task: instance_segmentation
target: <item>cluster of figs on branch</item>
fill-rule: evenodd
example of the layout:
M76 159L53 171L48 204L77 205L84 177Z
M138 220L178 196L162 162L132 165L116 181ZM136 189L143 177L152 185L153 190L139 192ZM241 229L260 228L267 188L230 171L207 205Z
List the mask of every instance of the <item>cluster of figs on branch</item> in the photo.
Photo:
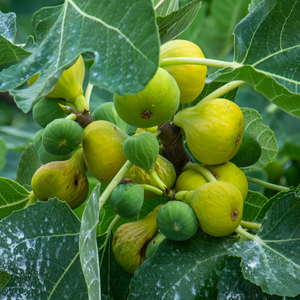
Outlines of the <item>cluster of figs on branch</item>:
M128 222L118 227L113 237L112 248L116 259L127 272L133 274L143 261L152 255L160 243L166 238L177 241L184 241L193 237L200 227L207 234L218 237L232 234L241 223L243 212L243 204L248 194L248 184L244 172L239 168L255 163L261 155L261 149L255 138L244 130L244 118L241 109L233 102L223 98L204 100L195 105L178 111L178 105L193 102L203 90L207 72L207 66L189 64L171 65L159 68L144 90L135 95L114 96L113 101L102 104L90 114L88 101L83 94L82 86L85 73L84 61L80 55L76 62L69 68L63 72L58 82L51 92L33 107L33 116L42 129L36 133L34 144L43 165L36 171L32 179L32 189L37 198L42 201L55 197L66 202L73 210L86 200L89 189L89 184L86 174L87 170L100 182L108 185L111 190L107 197L113 211L122 218L132 218L139 214L145 202L152 198L165 197L165 203L158 206L145 217L137 221ZM204 58L201 49L193 43L183 40L173 40L162 45L160 51L160 59L179 57L189 57ZM131 167L122 173L122 179L115 183L115 179L125 165ZM39 78L37 73L27 82L30 86Z

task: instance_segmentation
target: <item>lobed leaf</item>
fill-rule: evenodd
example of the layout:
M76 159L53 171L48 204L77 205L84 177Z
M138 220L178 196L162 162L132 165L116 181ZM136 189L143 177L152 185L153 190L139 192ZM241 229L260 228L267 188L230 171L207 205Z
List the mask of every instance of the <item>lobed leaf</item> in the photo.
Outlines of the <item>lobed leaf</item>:
M262 195L263 194L257 192L249 191L246 199L244 203L243 216L243 220L251 222L255 221L259 214L262 208L268 201L268 199Z
M172 13L173 11L178 10L179 6L179 0L153 0L153 5L157 16L165 16Z

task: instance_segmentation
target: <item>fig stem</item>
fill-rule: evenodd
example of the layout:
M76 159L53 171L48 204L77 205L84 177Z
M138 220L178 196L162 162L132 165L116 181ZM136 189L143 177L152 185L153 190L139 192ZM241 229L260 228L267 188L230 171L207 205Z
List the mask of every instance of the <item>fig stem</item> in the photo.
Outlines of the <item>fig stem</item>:
M121 217L118 215L117 214L110 224L107 230L107 234L110 235L113 230L114 227L118 221Z
M151 179L158 185L159 189L161 189L163 192L167 187L164 183L159 177L154 169L149 169L147 173L148 173Z
M160 196L163 196L164 194L165 193L161 190L151 185L145 184L141 184L141 186L142 186L144 190L152 192Z
M220 68L228 67L233 68L238 68L243 66L244 65L234 62L229 62L218 60L202 58L188 57L176 57L174 58L169 58L161 59L159 65L160 67L164 67L172 65L190 64L197 65L203 65Z
M26 208L30 205L35 203L36 201L36 197L33 191L31 191L28 197L28 201L25 206L25 208Z
M94 85L90 83L88 83L85 94L85 97L87 105L89 106L90 100L91 95L93 87L94 87Z
M72 113L65 117L65 119L75 120L73 121L75 121L77 117L76 114Z
M247 180L250 182L263 186L272 190L279 191L289 191L289 188L287 187L282 186L266 182L266 181L261 180L248 176L246 176Z
M253 235L248 232L239 225L236 229L235 232L240 235L241 235L250 240L253 240L259 243L260 244L264 244L264 243L257 235Z
M77 111L80 113L89 113L89 106L87 102L85 97L82 95L80 95L75 97L73 102L75 106Z
M119 184L121 179L123 178L133 165L128 159L122 167L109 184L102 194L99 199L99 210L101 210L105 203L109 198L110 195L115 187Z
M242 220L240 223L241 226L251 229L255 229L259 230L261 228L261 224L260 223L256 223Z
M179 201L185 202L185 197L188 192L189 191L180 191L175 194L175 199L177 200L181 200Z
M234 90L236 88L245 83L245 81L237 80L238 81L233 81L226 84L219 88L202 99L195 107L197 107L205 102L209 101L210 100L216 99L224 95L230 91Z
M182 170L184 171L189 170L195 170L197 171L206 178L209 182L213 182L217 181L217 180L209 170L197 163L188 162L183 168Z

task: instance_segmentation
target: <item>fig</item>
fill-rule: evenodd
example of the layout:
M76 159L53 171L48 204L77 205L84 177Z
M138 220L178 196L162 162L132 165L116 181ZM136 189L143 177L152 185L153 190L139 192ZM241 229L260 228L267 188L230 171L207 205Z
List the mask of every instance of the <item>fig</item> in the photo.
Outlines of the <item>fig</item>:
M185 132L187 144L193 156L199 161L205 164L212 165L221 164L231 159L237 152L241 144L244 128L244 117L242 111L234 102L224 99L213 99L193 107L186 108L178 112L174 118L174 124L182 128Z
M88 178L87 180L86 174L82 147L68 160L64 161L54 161L41 166L34 174L31 183L33 192L39 200L46 201L50 198L56 197L61 200L67 202L72 209L74 209L83 203L88 195L89 187Z
M203 166L208 169L214 176L218 181L223 181L228 182L236 186L240 191L245 202L248 192L248 182L246 176L243 171L239 169L236 165L231 162L226 162L226 163L219 165L212 166L206 165Z
M202 185L208 182L198 171L194 170L186 170L179 175L176 181L175 189L177 192L181 191L185 191L195 190Z
M134 132L135 127L128 124L121 119L116 111L115 107L113 102L106 102L97 107L93 112L92 115L94 121L101 120L105 120L110 122L114 124L125 132L129 135L130 135Z
M114 177L127 160L127 159L123 152L123 143L129 136L123 131L115 125L107 121L100 120L102 121L95 121L89 124L85 129L83 133L82 144L84 154L84 158L88 169L95 178L101 182L105 183L109 183Z
M245 167L250 166L257 162L259 160L262 151L260 143L257 140L251 133L246 130L245 129L242 140L241 145L238 151L230 160L233 163L239 167Z
M154 169L156 172L158 176L165 184L168 188L172 188L176 180L176 173L174 167L167 159L160 155L158 155L157 161L156 161ZM126 174L126 178L127 178L131 179L133 183L143 184L147 184L151 185L155 187L158 187L155 183L150 177L147 172L140 168L134 165ZM159 197L155 194L151 192L147 191L145 191L144 195L147 199L152 198L156 198Z
M146 250L145 258L147 259L151 257L158 248L159 246L166 238L162 233L158 233L150 242L147 247Z
M218 237L229 235L234 232L239 225L242 218L243 210L243 198L241 192L231 183L220 181L205 183L195 191L189 194L191 197L186 197L185 201L194 211L201 227L204 232L210 235Z
M138 134L133 135L126 140L123 145L123 150L125 155L130 162L146 171L154 168L159 152L159 145L156 137L150 132L145 131Z
M144 90L135 95L126 95L122 97L115 94L114 97L114 102L116 110L120 117L127 123L136 127L146 128L162 124L173 116L179 105L180 92L175 80L168 72L159 67L156 73Z
M204 65L181 64L179 65L171 65L162 67L167 71L174 77L179 87L180 91L180 103L188 103L196 99L203 89L206 77L207 67ZM177 57L186 57L205 58L200 48L195 44L189 41L185 40L173 40L163 44L160 48L160 59L172 58Z
M119 184L112 192L109 199L110 204L113 210L120 216L124 218L131 218L137 215L141 210L143 205L144 199L144 190L141 185L137 184L129 183Z
M112 250L115 257L118 262L124 270L131 274L134 274L135 270L140 266L145 259L146 248L148 244L154 236L158 233L157 228L156 220L157 214L161 206L160 204L151 212L144 218L138 221L126 223L120 226L116 231L113 237L112 246Z
M157 215L157 221L158 230L165 236L169 239L177 241L184 241L189 239L196 234L198 227L198 221L196 216L193 210L190 206L185 203L178 201L170 201L162 206Z
M67 154L71 152L77 148L81 142L82 136L82 129L80 125L76 122L69 119L62 118L60 119L56 119L47 125L43 133L42 139L43 145L46 151L52 154L57 155L63 155Z

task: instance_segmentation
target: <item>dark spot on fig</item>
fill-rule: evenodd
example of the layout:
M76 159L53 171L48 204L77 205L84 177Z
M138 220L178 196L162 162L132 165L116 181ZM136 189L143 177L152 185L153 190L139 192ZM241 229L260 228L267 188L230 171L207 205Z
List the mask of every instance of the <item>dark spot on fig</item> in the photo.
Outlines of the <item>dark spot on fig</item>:
M113 128L115 131L117 129L115 125Z
M238 144L241 138L241 136L238 136L236 142L236 146Z
M219 177L218 173L214 172L211 172L213 176L217 179Z
M149 119L152 115L152 113L151 112L147 110L148 111L143 112L142 114L142 118L145 119Z
M76 178L74 183L76 187L78 184L78 180Z
M234 222L238 217L239 213L236 209L232 211L231 217Z

